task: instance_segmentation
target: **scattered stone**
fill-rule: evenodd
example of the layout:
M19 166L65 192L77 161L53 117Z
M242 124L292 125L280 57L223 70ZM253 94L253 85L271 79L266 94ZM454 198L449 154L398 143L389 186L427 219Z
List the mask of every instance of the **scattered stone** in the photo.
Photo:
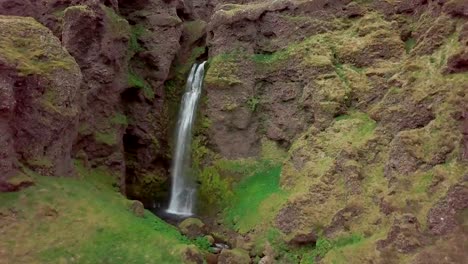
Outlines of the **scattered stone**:
M139 201L135 201L137 200L133 201L132 202L130 206L130 211L135 215L139 217L144 217L145 209L144 210L144 205Z
M215 246L210 249L213 253L217 254L221 252L224 249L229 249L229 246L226 244L220 243L216 243L213 245Z
M205 232L205 225L200 219L194 218L188 218L184 220L178 225L178 226L182 234L186 235L190 238L195 238L201 236L203 236Z

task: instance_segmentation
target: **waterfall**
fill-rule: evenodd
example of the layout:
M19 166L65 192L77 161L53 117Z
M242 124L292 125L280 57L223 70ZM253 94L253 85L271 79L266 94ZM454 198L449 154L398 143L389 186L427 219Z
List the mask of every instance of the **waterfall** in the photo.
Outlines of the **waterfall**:
M187 82L184 95L183 94L175 137L176 142L174 150L171 172L172 182L171 197L167 213L183 216L189 216L193 214L194 206L196 198L196 184L191 171L191 149L192 129L195 118L198 102L201 92L204 74L204 68L205 62L198 64L194 64L190 72Z

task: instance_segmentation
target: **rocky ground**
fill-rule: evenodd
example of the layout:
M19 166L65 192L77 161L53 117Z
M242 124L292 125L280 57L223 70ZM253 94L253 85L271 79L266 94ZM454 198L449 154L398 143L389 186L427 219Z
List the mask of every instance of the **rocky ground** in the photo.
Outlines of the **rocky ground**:
M149 209L164 203L168 195L172 132L186 76L193 62L203 60L209 62L193 146L194 171L199 179L199 220L190 219L180 224L180 230L190 238L169 238L174 248L191 243L200 247L185 249L185 261L221 263L464 263L468 248L468 2L461 0L406 1L296 0L231 0L140 0L136 1L122 0L0 0L0 192L20 194L28 191L41 201L40 188L50 189L48 181L37 175L65 177L72 181L97 168L115 177L114 186L129 198L139 200ZM0 259L42 262L52 258L35 246L17 251L0 238ZM18 218L30 219L21 212L24 202L10 198L11 194L0 194L0 223L11 228ZM147 253L144 249L122 257L131 263L152 263L137 256ZM208 246L221 241L235 249L224 249L218 254L208 253ZM45 205L60 208L43 216L61 219L62 206L45 201ZM95 254L83 246L83 253L72 251L71 256ZM93 263L85 255L81 263ZM0 234L11 234L5 226ZM127 224L118 222L103 227ZM75 200L67 199L71 207Z

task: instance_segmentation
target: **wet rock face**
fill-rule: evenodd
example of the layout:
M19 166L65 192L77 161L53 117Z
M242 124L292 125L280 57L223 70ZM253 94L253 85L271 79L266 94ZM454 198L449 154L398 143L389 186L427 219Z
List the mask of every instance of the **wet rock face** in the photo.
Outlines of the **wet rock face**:
M1 118L0 127L2 131L1 169L2 181L7 177L16 174L19 162L44 175L68 176L72 174L71 150L73 140L76 136L81 97L80 87L82 76L79 68L74 59L63 49L59 40L53 36L52 32L31 18L12 17L0 16L0 47L1 53L0 57L1 109Z

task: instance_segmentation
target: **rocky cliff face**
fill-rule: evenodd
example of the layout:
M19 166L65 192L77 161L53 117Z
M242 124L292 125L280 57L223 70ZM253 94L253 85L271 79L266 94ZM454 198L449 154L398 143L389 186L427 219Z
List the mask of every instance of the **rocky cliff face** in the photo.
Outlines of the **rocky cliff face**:
M76 136L76 130L79 112L79 103L81 99L80 88L82 77L79 67L73 58L61 45L59 40L46 28L31 18L1 16L0 21L1 32L0 37L0 47L3 53L0 57L1 91L1 121L1 154L1 167L0 190L6 191L15 190L28 182L21 179L20 166L27 166L44 175L72 175L71 153L73 140Z
M463 243L466 239L468 136L468 4L462 0L413 1L289 0L270 1L250 0L198 0L194 1L166 0L58 0L40 1L0 0L0 180L0 191L14 191L34 183L21 172L28 170L51 176L73 176L73 159L89 167L105 167L120 178L120 189L130 197L141 200L148 206L166 196L170 158L171 134L186 76L194 61L207 59L209 63L194 144L194 170L200 181L200 203L209 205L210 220L234 227L240 236L228 238L230 243L269 263L347 262L394 263L462 263L466 256ZM228 219L231 198L238 202L236 183L251 173L262 176L250 182L258 207L242 208L242 214ZM276 179L271 173L257 174L272 164L280 173ZM214 215L220 205L227 205L226 211ZM255 216L246 218L252 208ZM215 230L222 229L217 225L208 225ZM266 179L266 185L256 183Z
M466 4L461 1L257 1L253 3L217 5L208 27L208 39L211 61L205 82L207 102L203 111L212 124L205 132L208 146L225 160L261 156L264 142L272 142L288 151L288 157L283 161L280 184L287 197L278 201L277 193L261 203L259 215L270 215L248 229L240 228L246 237L260 239L266 231L265 223L279 230L284 240L292 246L312 244L324 237L330 241L362 234L361 244L325 255L323 263L334 263L340 259L347 259L349 263L368 262L386 263L390 259L400 262L436 263L444 257L461 262L462 256L448 256L433 248L459 247L455 243L464 237L465 218L461 216L467 207L466 192L466 68L464 59L466 51ZM261 212L262 208L273 208L274 213ZM287 263L287 255L274 257ZM241 215L234 223L243 223Z
M26 24L22 26L24 41L46 41L40 38L54 38L54 48L38 46L23 64L42 64L46 67L56 67L53 60L48 66L47 53L52 49L64 50L64 63L65 70L74 71L77 77L60 74L61 78L48 72L31 71L23 74L15 63L16 57L4 59L8 71L2 71L2 80L34 98L38 96L28 90L39 89L39 94L44 94L46 89L34 87L34 83L57 90L66 88L72 90L59 98L52 98L52 92L47 92L48 99L59 100L58 105L71 108L66 111L54 107L55 112L63 114L63 118L45 116L44 121L49 127L47 131L38 127L21 137L20 132L16 133L13 125L6 125L7 120L18 120L13 114L18 111L30 118L39 118L38 108L28 101L21 104L28 107L18 108L13 101L6 99L4 129L11 132L5 133L5 157L5 175L14 174L18 162L44 174L62 176L71 175L71 159L75 158L92 167L104 166L111 169L121 180L120 186L129 196L143 200L149 204L155 199L155 194L160 198L165 195L170 154L168 140L168 128L171 121L167 116L164 83L167 79L175 57L179 53L181 39L184 28L182 19L192 20L199 16L192 15L192 7L186 7L183 2L171 1L23 1L8 0L0 2L0 15L31 17L26 19L18 17L16 21L37 21L35 26L43 25L43 31L33 35L25 32L36 32ZM44 146L37 145L31 134L39 138L48 138L43 144L50 143L53 134L53 143L65 149L58 152L52 145L43 150ZM9 88L10 92L5 92L5 98L16 98L23 99L19 92L13 97L13 88ZM6 42L14 37L12 31L4 31L2 36ZM23 154L24 145L36 150L31 153ZM33 166L26 162L36 158L42 159L35 162L41 165ZM11 54L7 46L2 46L2 53ZM67 68L68 59L74 62L74 68ZM12 134L23 139L16 144ZM57 161L64 168L54 168ZM5 17L4 28L10 27ZM48 152L54 152L55 157L49 157ZM48 84L41 79L51 79ZM198 41L200 35L190 41ZM20 49L27 50L31 48L26 46ZM15 164L16 156L21 157Z

